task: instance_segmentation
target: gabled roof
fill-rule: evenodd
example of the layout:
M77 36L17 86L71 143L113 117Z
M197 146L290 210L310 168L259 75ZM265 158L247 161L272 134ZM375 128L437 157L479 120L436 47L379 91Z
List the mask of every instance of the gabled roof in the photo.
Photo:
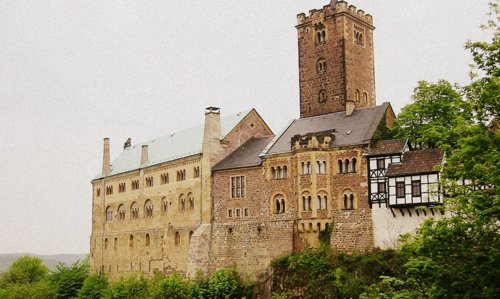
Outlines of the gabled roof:
M370 149L367 155L368 156L384 156L386 155L402 153L404 150L407 143L407 139L403 138L401 139L381 140L376 142Z
M204 124L193 127L145 142L137 144L129 148L122 151L111 163L111 168L109 176L111 176L146 167L179 159L190 156L202 154L202 149L204 130ZM227 134L245 118L254 109L250 109L239 113L221 118L221 139L225 138ZM148 163L141 166L140 164L142 145L148 145ZM102 175L99 175L95 178L102 178Z
M228 156L221 161L212 168L213 171L232 169L255 166L261 165L261 159L259 156L265 147L267 146L274 136L268 136L266 137L257 137L259 138L252 137L233 152Z
M372 138L379 124L390 105L388 102L381 105L367 108L357 108L350 116L346 116L345 111L298 119L294 120L280 135L275 138L272 145L263 154L274 154L291 152L291 138L297 134L304 135L309 133L335 130L333 140L331 146L336 147L363 144L367 144Z
M424 150L419 150L409 151L403 154L403 158L401 163L393 163L389 164L386 174L387 177L395 177L399 176L419 174L428 173L436 173L440 171L439 167L440 167L443 161L444 153L441 149L426 149Z

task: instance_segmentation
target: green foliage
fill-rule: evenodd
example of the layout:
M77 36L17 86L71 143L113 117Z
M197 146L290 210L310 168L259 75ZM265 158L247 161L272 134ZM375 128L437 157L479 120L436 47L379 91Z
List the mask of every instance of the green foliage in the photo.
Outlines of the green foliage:
M32 283L11 283L0 288L0 298L5 299L50 299L54 298L54 294L48 284L43 281Z
M333 230L334 226L332 225L328 225L325 230L319 232L319 236L318 237L321 244L321 246L325 246L329 247L330 245L331 237Z
M322 247L315 250L309 250L301 253L297 253L277 259L272 262L273 271L276 277L272 292L275 298L356 298L372 284L378 282L381 275L396 275L404 262L393 250L375 250L371 252L351 254L333 252L329 247Z
M393 138L393 134L389 127L387 125L387 121L386 123L387 117L387 112L385 112L380 123L379 123L375 132L373 136L373 141L386 140L391 139Z
M165 277L160 274L155 274L150 281L149 292L149 298L168 298L185 299L190 298L189 293L189 286L188 282L184 280L181 276L177 274L173 274L172 276Z
M82 287L86 278L88 277L89 273L89 266L88 259L84 261L79 261L70 266L66 266L65 264L59 264L53 272L49 275L47 279L49 285L55 294L54 298L58 299L61 298L72 298L77 296L79 291Z
M404 137L408 138L412 145L417 148L432 148L441 147L447 149L454 147L459 133L455 129L461 123L468 123L471 119L471 111L470 106L462 97L458 88L453 86L445 80L441 80L436 83L429 83L425 81L420 81L414 91L413 99L413 103L404 106L402 110L396 118L394 126L392 130L396 137Z
M142 274L137 274L126 278L122 277L110 284L108 288L104 292L102 298L109 299L120 299L124 298L131 299L137 299L148 298L148 279Z
M0 288L2 288L8 284L30 284L38 282L46 276L48 272L48 268L42 263L41 259L37 257L27 256L23 256L14 261L10 268L5 271L2 275L0 279Z
M235 298L245 298L245 291L240 277L236 270L232 269L218 269L210 278L208 282L208 288L210 296L209 298L217 299L222 298L226 299Z
M107 277L103 274L98 274L94 273L89 275L85 280L81 288L78 293L78 298L83 299L98 299L102 297L104 293L108 286L108 281Z

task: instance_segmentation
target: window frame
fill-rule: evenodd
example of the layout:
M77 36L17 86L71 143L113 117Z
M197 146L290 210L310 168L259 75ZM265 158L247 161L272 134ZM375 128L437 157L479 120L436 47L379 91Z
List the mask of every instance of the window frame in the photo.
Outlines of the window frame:
M411 183L411 191L412 197L421 197L422 195L421 189L422 183L421 185L421 180L412 180Z
M246 175L236 175L234 176L230 176L230 198L233 199L241 199L246 198Z
M396 182L395 189L396 187L396 198L405 198L406 194L405 182L404 181L402 182Z

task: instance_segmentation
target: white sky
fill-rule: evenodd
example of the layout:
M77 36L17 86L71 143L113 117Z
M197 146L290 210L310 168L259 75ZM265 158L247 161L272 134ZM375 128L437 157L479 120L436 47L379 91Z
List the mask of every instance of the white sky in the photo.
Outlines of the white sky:
M150 1L16 1L0 0L0 159L0 253L29 252L44 254L88 252L91 223L91 180L101 169L103 137L110 137L112 158L116 157L128 136L135 144L202 122L204 107L220 106L223 116L255 107L276 133L290 119L299 116L296 14L326 5L329 0ZM470 54L462 48L466 40L487 40L489 36L478 28L486 20L487 0L388 0L380 1L354 0L349 2L374 16L377 102L390 101L396 110L409 101L418 80L436 81L441 78L464 84L468 82Z

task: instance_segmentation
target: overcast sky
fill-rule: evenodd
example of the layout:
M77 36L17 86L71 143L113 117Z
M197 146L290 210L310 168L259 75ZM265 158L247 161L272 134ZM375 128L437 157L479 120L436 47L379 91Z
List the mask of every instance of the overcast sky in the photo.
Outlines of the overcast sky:
M103 137L110 137L112 159L117 156L128 136L136 143L164 135L202 122L205 106L220 106L223 117L254 106L276 133L291 119L299 116L296 14L326 5L329 0L159 1L0 1L0 155L2 163L0 175L0 253L29 252L44 254L88 252L91 229L91 180L101 169ZM408 102L418 80L435 81L443 77L454 83L468 84L470 55L463 47L466 40L487 40L489 36L478 28L486 20L487 0L379 0L354 0L349 2L374 16L377 103L389 101L397 111Z

